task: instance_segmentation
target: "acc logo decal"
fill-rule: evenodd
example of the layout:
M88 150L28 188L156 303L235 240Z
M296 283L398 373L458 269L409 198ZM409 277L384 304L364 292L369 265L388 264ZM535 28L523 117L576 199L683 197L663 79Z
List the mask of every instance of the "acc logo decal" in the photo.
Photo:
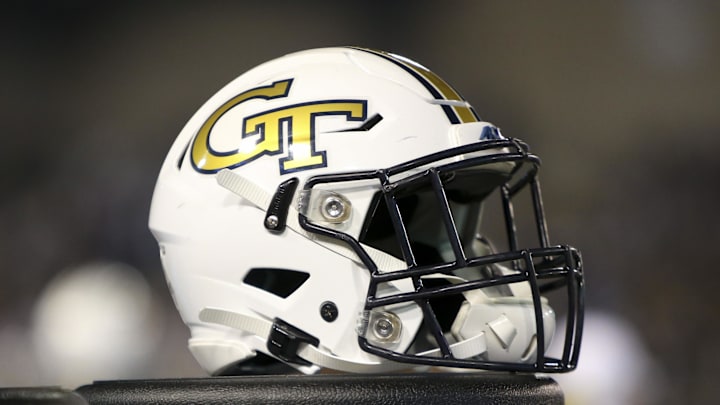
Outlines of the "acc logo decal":
M210 143L215 125L222 116L235 107L249 100L256 99L269 100L288 96L293 79L288 79L246 91L232 98L222 105L204 122L192 142L190 149L190 160L196 171L203 173L214 173L225 168L235 168L253 161L259 157L282 154L285 141L287 138L288 151L286 155L278 160L281 174L327 166L326 152L315 150L315 118L324 115L344 115L348 121L365 121L367 112L367 100L324 100L291 105L262 112L243 119L242 127L238 129L240 141L236 150L222 151L213 150Z

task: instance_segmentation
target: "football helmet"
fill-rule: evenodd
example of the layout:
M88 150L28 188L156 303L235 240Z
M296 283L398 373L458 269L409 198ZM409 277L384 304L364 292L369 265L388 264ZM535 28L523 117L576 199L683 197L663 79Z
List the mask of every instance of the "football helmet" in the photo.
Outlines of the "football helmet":
M159 246L166 279L180 315L191 331L188 348L210 374L221 374L261 353L308 374L323 368L360 373L438 367L537 372L564 372L577 366L583 319L583 278L579 251L569 246L549 244L537 176L539 160L521 140L504 137L496 126L480 119L470 104L442 79L418 63L394 54L354 46L294 52L251 69L221 89L190 119L173 144L162 167L153 196L149 224ZM560 354L547 353L553 335L564 340ZM556 310L569 321L557 326Z

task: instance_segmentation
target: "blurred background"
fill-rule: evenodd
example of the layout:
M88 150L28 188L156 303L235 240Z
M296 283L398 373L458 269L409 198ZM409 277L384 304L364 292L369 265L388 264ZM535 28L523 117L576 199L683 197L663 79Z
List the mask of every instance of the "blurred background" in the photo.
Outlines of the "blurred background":
M712 1L633 0L600 2L552 1L372 1L104 2L78 1L5 1L0 9L0 386L61 385L71 388L100 379L204 376L186 349L187 332L176 314L165 285L154 239L147 229L147 216L156 175L173 140L196 109L226 82L259 63L299 49L336 45L358 45L396 52L421 62L454 85L484 118L501 126L505 135L525 139L543 159L543 191L552 242L576 245L583 251L588 288L586 337L578 372L558 377L570 403L711 403L720 398L720 275L710 256L720 244L720 158L720 3Z

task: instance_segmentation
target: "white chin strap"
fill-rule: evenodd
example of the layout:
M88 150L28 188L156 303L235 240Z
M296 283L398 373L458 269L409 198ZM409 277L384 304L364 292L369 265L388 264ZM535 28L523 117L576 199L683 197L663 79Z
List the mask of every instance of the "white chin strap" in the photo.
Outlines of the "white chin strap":
M300 343L297 354L301 358L313 364L324 368L355 373L369 373L394 371L413 368L418 366L409 364L392 362L388 360L364 362L348 360L332 354L310 344ZM227 326L241 331L262 337L270 337L273 322L256 317L215 308L204 308L199 315L200 321ZM473 357L486 351L485 334L480 334L449 346L455 358L463 359ZM416 354L417 356L434 357L440 355L440 348Z
M272 196L252 181L227 169L223 169L215 176L219 185L248 201L261 210L266 211L272 200ZM298 211L291 205L288 210L286 226L293 231L318 244L358 263L364 265L361 260L351 248L330 238L308 232L301 227L298 221ZM390 255L366 245L360 244L382 273L408 268L404 262Z

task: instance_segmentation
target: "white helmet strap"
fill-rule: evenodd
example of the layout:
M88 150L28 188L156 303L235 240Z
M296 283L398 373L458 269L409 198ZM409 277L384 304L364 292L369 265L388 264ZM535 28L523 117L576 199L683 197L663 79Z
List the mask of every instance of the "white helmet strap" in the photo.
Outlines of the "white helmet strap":
M271 195L252 181L227 169L223 169L215 176L219 185L246 200L261 210L266 211L272 199ZM361 260L351 248L330 238L308 232L301 227L298 221L298 212L292 205L288 211L286 226L293 231L318 244L362 265ZM393 256L366 245L360 244L373 261L381 272L390 272L407 268L407 264Z

